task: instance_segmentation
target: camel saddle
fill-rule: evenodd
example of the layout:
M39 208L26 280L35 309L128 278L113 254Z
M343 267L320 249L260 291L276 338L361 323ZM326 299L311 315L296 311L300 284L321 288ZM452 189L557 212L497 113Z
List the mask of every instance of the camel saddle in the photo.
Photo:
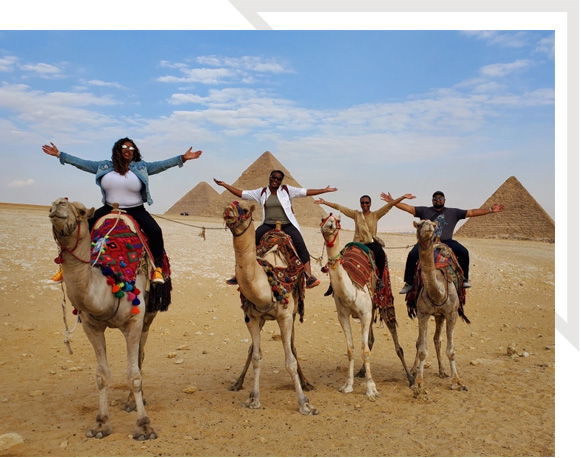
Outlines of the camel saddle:
M132 302L134 306L138 306L140 302L137 297L140 291L135 286L136 277L141 269L145 268L145 272L148 278L153 267L152 256L149 249L147 237L138 224L130 215L113 212L104 216L97 221L91 232L91 264L100 268L104 276L108 277L106 282L111 286L113 295L119 298L125 297ZM166 311L171 301L171 270L168 256L164 253L162 272L164 277L165 283L161 285L151 285L148 304L147 305L146 312ZM136 308L132 313L139 313Z
M375 288L379 274L377 269L372 251L365 245L358 242L349 242L341 251L341 261L345 270L353 282L361 288L364 288L366 284L372 296L373 303L376 308L386 312L381 314L382 320L386 317L388 322L395 321L395 317L394 298L392 292L388 265L386 260L386 264L382 278L384 287L379 290Z
M450 247L442 242L434 243L434 260L435 268L443 273L447 281L450 281L454 283L459 299L459 315L466 321L463 309L466 299L466 291L463 287L464 278L464 274L455 255ZM412 290L407 293L405 298L408 309L408 315L412 318L416 317L416 304L417 296L423 286L423 279L421 273L421 264L419 260L416 265L413 287Z
M304 266L297 253L290 236L280 229L272 229L264 234L256 249L257 261L264 269L268 277L269 283L272 288L272 295L273 301L279 302L286 308L294 291L298 291L298 313L303 323L306 274ZM242 308L248 307L246 299L241 293Z

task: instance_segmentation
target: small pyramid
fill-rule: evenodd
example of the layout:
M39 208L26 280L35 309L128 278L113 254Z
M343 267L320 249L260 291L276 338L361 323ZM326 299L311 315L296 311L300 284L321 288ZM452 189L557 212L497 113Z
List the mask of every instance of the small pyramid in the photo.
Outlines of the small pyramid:
M199 215L204 212L205 212L210 203L219 196L218 192L206 182L201 182L192 189L180 199L170 208L164 214L173 214L175 215L185 213L192 215Z
M285 175L283 184L296 187L302 187L292 176L289 172L270 151L266 151L247 168L235 182L230 185L241 190L251 190L268 186L269 176L272 170L282 170ZM300 226L317 227L325 213L321 207L315 204L313 197L306 197L293 199L293 209ZM189 214L195 216L221 218L225 207L238 198L226 190L219 194L212 189L216 195L203 207ZM262 210L258 205L253 216L258 225L262 219ZM198 185L172 207L176 207L180 201L197 189Z
M554 243L555 239L555 224L553 220L515 177L511 176L504 182L480 208L489 208L495 203L503 204L505 208L503 212L473 218L469 218L465 224L459 228L455 235L465 237L509 239L539 241Z

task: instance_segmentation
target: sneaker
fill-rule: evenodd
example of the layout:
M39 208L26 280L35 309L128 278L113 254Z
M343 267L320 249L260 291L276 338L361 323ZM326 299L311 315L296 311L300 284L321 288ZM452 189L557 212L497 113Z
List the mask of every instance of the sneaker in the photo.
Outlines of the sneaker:
M463 284L463 288L466 289L470 288L471 286L471 285L468 279L464 279Z
M165 283L162 272L162 268L161 267L157 267L154 271L152 275L151 281L152 283L161 284Z
M412 289L413 288L411 284L405 283L404 287L402 289L399 293L400 294L405 294L409 293Z
M236 276L233 277L228 279L227 278L226 283L229 285L238 285Z
M55 282L60 282L63 280L63 276L62 267L59 267L59 269L51 278L52 281Z
M306 281L306 286L308 289L313 288L319 285L320 284L320 280L315 277L311 275Z
M333 292L332 284L331 286L330 284L328 289L324 294L324 296L330 296Z

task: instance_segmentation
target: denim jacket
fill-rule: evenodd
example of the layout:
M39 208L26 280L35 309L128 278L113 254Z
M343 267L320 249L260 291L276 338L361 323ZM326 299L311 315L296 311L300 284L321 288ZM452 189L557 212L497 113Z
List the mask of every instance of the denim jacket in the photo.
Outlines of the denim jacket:
M130 163L129 168L141 181L143 184L141 192L143 201L151 205L153 202L149 190L148 176L156 174L175 166L182 167L183 163L181 155L166 160L151 162L139 161ZM86 160L60 151L59 159L61 164L70 164L82 170L96 175L95 181L100 188L103 196L102 202L107 204L105 193L101 185L101 180L104 175L115 170L111 160L97 161Z

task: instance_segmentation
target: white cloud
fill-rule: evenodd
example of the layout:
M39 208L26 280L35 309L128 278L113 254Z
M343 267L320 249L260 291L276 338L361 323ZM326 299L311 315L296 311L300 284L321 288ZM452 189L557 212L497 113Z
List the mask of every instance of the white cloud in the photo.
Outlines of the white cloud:
M53 65L42 63L38 63L36 64L24 64L19 66L19 68L27 72L34 73L44 78L53 78L61 76L61 70L57 67Z
M490 77L500 77L505 76L511 73L525 69L533 65L533 61L528 59L520 59L510 63L503 63L493 64L485 66L480 69L480 73L485 76Z
M18 60L16 57L11 56L7 56L3 58L0 58L0 72L10 72L14 70L15 65Z
M537 45L533 52L533 53L538 54L543 54L550 58L554 59L555 55L555 38L553 34L552 36L543 38L537 42Z
M480 40L485 41L488 45L506 48L521 48L529 45L532 39L532 35L530 32L520 31L511 32L491 31L463 31L462 34L472 36Z
M121 89L123 87L121 84L114 82L108 82L100 80L93 79L86 82L89 85L101 87L109 87Z
M33 186L35 183L34 179L30 178L22 180L14 180L8 183L8 187L18 188L27 187Z

